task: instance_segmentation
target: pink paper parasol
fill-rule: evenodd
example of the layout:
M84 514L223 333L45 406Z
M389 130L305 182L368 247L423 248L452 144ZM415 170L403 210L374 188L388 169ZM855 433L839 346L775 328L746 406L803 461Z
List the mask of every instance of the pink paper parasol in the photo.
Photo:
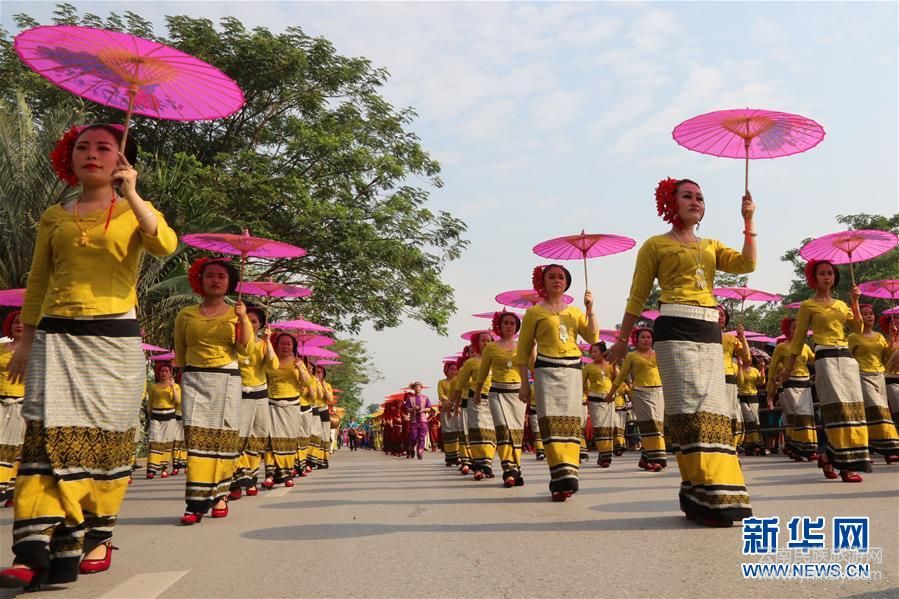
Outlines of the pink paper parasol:
M125 33L74 25L37 26L16 36L14 46L19 57L33 70L57 86L92 101L127 112L122 147L126 141L132 113L160 119L185 121L223 118L240 110L244 103L244 97L238 85L218 69L207 63L168 46Z
M242 234L224 234L208 233L190 234L182 236L182 241L188 245L214 252L241 256L240 280L243 280L244 267L247 257L272 258L292 258L306 256L306 250L289 244L269 239L250 236L248 230L244 230ZM239 290L238 300L242 295Z
M298 355L303 356L324 358L335 359L340 357L338 353L320 347L310 346L308 347L304 346L298 347Z
M754 336L746 339L748 342L769 343L773 343L777 342L777 339L769 336L763 335L757 335L759 336Z
M866 282L859 285L859 289L862 294L871 297L896 300L899 296L899 280L882 280Z
M14 288L12 289L0 290L0 306L21 307L24 302L25 288Z
M581 234L559 237L542 242L532 248L533 252L542 257L559 260L583 260L584 264L585 284L589 288L586 259L611 255L626 251L634 247L636 243L633 239L617 235L601 234L586 234L583 229Z
M170 361L175 359L175 355L173 351L168 353L152 355L149 360L158 361Z
M890 314L888 315L895 314L899 314L899 306L889 309L883 311L882 314Z
M826 235L810 241L800 249L799 254L807 260L826 260L836 264L849 264L852 284L855 285L853 263L868 260L879 256L895 248L899 242L899 236L891 232L879 230L849 230Z
M755 301L766 302L779 301L783 298L780 295L749 288L742 285L742 287L722 287L713 289L713 293L716 297L723 298L740 300L740 317L742 323L745 301Z
M514 290L501 293L495 297L495 301L502 305L524 309L529 308L541 302L542 299L536 290L531 289L529 290ZM572 304L573 298L567 294L562 296L565 304Z
M641 317L650 320L656 320L660 316L660 312L657 310L647 310L642 312Z
M278 329L309 332L316 333L323 333L332 332L332 329L312 322L301 319L294 319L296 320L281 321L273 323L269 326L274 329Z
M154 345L146 343L142 343L140 348L144 351L151 352L163 352L167 353L171 352L171 350Z
M312 295L312 290L302 287L293 286L288 284L272 281L242 281L238 283L238 290L243 294L259 296L270 298L303 298Z
M796 301L798 302L793 302L785 305L784 307L788 309L797 309L800 307L801 301Z
M749 159L771 159L801 153L814 147L824 139L825 131L816 121L798 115L774 111L747 108L716 111L694 117L679 124L672 132L673 139L683 147L704 154L745 160L745 190L748 194Z
M330 359L322 359L317 362L317 365L320 365L324 366L329 365L342 365L343 363L342 361ZM338 393L343 391L337 389L332 389L332 393Z
M310 335L303 333L300 335L303 337L302 344L317 347L325 347L335 344L335 339L321 335Z

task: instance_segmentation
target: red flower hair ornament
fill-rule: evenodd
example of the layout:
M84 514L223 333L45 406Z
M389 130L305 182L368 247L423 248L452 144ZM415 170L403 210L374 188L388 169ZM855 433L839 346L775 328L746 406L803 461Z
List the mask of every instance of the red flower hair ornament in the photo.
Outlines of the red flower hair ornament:
M491 329L496 336L501 336L501 326L503 318L508 315L514 317L516 321L516 333L520 328L521 324L520 319L517 314L503 310L494 313L492 320Z
M228 259L222 258L213 258L203 257L194 261L188 271L187 275L191 288L197 295L204 296L202 281L202 276L206 265L214 263L223 265L229 272L229 293L231 293L238 282L236 281L231 282L232 272L236 270Z
M17 310L9 313L6 317L3 323L3 336L11 338L12 336L12 330L13 324L17 316L21 314L21 310Z
M50 153L50 157L52 166L59 179L66 183L72 187L77 187L80 183L74 172L72 161L72 156L75 144L81 133L85 130L92 127L97 127L112 128L124 132L124 126L116 124L93 124L91 125L73 126L66 131ZM126 148L126 155L130 153ZM134 151L136 155L136 148Z
M796 318L790 317L786 317L781 320L780 325L780 330L783 335L788 341L790 338L790 329L792 325Z
M682 224L677 212L676 192L679 180L668 177L660 181L655 191L656 204L658 214L664 221L677 226Z
M645 331L650 333L650 335L654 342L654 337L652 329L648 327L643 326L639 327L635 327L632 331L630 337L630 344L635 347L637 346L637 342L640 334Z
M546 265L537 265L532 272L532 286L541 298L546 299L547 295L544 283L544 274L547 269L552 268L558 268L562 270L566 278L566 291L570 288L572 281L571 274L565 267L558 264L550 264Z

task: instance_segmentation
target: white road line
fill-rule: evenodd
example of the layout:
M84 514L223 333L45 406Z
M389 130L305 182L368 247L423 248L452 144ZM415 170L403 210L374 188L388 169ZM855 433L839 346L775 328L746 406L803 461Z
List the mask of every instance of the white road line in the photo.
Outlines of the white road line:
M189 571L169 571L146 573L133 576L101 595L100 599L155 599L189 572Z

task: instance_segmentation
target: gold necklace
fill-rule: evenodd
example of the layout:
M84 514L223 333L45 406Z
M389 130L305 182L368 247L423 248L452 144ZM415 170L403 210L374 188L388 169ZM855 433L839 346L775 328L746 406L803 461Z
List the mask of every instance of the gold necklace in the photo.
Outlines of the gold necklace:
M211 314L209 312L202 303L199 306L199 312L207 318L214 318L218 316L223 313L228 308L228 304L223 304L221 308L216 311L215 313Z
M80 232L79 246L86 247L89 241L88 234L91 230L98 226L106 213L106 209L101 209L97 219L89 226L86 229L81 227L78 209L79 200L75 201L73 212L74 214L74 221Z
M700 289L705 289L706 287L705 273L701 263L701 238L697 238L696 246L697 252L695 259L696 265L695 275L696 279L696 286ZM681 244L688 245L678 234L675 230L672 229L672 233Z

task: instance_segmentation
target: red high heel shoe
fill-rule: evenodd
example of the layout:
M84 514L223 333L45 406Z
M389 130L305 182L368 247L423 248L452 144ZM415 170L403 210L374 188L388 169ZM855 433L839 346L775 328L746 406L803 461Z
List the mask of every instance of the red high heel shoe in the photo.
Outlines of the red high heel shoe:
M0 571L0 588L13 588L26 587L31 586L40 572L24 566L14 566Z
M289 479L285 481L284 486L290 488L290 487L294 487L295 485L294 481L291 479Z
M854 483L858 483L863 482L863 478L859 474L854 472L850 473L849 471L844 470L840 470L839 475L843 482Z
M515 486L516 480L514 476L509 476L504 479L503 483L505 488L510 488L514 486Z
M463 465L461 469L460 468L460 473L463 475L467 475L470 471L470 467L467 465Z
M155 473L153 472L147 472L146 474L146 478L148 479L152 479L155 478Z
M172 472L172 476L177 476L180 472L181 471L177 468L174 468Z
M889 456L885 456L885 463L888 464L899 463L899 455L887 455Z
M228 499L231 500L239 500L242 496L243 494L241 488L231 489L228 495Z
M659 472L663 470L663 468L662 464L658 463L652 463L654 464L650 464L652 472Z
M474 474L473 478L478 481L482 480L486 477L485 476L484 472L480 471L478 471Z
M14 501L13 499L9 499L8 501L7 499L3 505L4 508L10 508L14 507Z
M611 465L612 461L610 460L602 460L598 462L598 466L601 468L609 468Z
M78 567L81 574L89 574L101 572L108 570L111 564L111 556L113 551L113 547L110 542L103 543L106 547L106 555L101 559L83 559Z
M261 484L262 488L267 490L271 490L274 486L274 481L270 478L266 478Z
M564 502L570 496L563 492L553 492L550 499L554 502Z
M160 475L161 478L165 479L169 477L169 475L167 471L162 471Z
M212 508L211 513L212 518L223 518L227 517L229 513L229 509L227 503L226 503L224 508Z
M824 461L824 455L819 453L818 460L818 467L822 469L824 476L828 479L836 479L840 475L837 475L833 468L832 464Z
M199 523L202 519L203 515L201 514L189 512L185 512L185 514L181 517L180 522L183 525L191 525Z
M256 496L258 495L258 491L257 487L253 486L255 487L251 487L246 490L246 495L249 496Z

